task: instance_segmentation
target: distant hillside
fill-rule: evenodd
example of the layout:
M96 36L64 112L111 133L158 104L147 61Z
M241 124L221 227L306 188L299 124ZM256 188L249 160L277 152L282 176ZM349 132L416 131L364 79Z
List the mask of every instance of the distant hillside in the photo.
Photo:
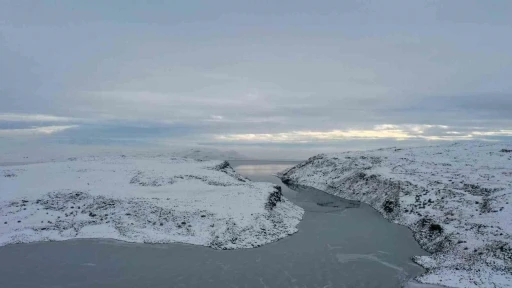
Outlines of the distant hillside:
M210 148L206 148L200 147L202 148L197 148L179 149L174 152L170 152L176 155L176 157L182 157L194 159L199 160L235 160L248 159L248 157L241 154L233 150L223 151L218 149Z
M138 155L152 157L158 156L167 157L180 157L198 160L232 160L247 159L250 158L232 150L222 150L214 148L197 146L187 147L180 146L158 147L115 147L103 146L99 147L93 146L65 145L50 145L46 146L36 145L27 145L18 147L10 147L10 149L0 149L0 164L11 164L32 163L58 161L63 161L69 158L77 158L91 156L104 156L127 155L137 156Z

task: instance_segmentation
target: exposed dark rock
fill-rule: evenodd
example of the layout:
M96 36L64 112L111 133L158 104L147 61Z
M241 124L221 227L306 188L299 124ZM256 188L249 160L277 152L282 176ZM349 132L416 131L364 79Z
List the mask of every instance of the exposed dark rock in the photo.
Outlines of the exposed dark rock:
M268 210L272 210L277 204L279 202L283 201L282 196L281 186L275 185L274 186L274 191L269 195L266 205L265 203L265 208Z
M443 231L443 230L442 226L438 224L432 223L429 227L429 231L433 232L437 232L442 233Z
M383 204L382 206L384 211L389 214L390 213L392 213L397 205L394 201L390 200L386 200Z

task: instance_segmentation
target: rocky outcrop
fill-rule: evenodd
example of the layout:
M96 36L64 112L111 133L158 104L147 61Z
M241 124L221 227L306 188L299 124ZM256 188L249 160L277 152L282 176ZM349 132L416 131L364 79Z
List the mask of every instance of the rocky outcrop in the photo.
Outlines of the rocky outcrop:
M267 210L271 210L275 208L278 203L283 201L283 196L282 191L280 186L276 185L273 186L274 190L273 192L269 194L267 202L265 205L265 207Z

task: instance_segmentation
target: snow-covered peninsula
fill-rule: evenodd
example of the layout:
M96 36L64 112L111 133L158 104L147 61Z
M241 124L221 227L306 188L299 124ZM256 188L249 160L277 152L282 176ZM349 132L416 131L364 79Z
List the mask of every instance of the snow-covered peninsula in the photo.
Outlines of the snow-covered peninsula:
M296 227L303 214L303 210L283 197L280 188L269 183L253 182L239 175L224 161L206 161L160 156L138 156L111 156L71 158L63 161L4 166L0 166L0 245L41 241L50 241L80 238L111 238L129 242L156 243L180 242L207 246L218 249L230 249L255 247L280 239L297 231Z
M426 268L426 273L416 278L421 282L456 287L512 287L512 145L500 143L481 143L469 142L437 146L400 149L394 148L369 151L317 155L281 173L280 176L284 183L311 186L341 197L368 203L390 220L410 228L418 242L433 255L414 258L416 262Z

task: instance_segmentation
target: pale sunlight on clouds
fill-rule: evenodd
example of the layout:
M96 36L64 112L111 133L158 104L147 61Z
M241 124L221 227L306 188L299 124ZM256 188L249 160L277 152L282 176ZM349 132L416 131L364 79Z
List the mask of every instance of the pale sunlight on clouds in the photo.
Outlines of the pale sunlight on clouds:
M50 126L36 127L21 129L0 129L0 136L8 136L12 137L19 136L24 136L45 135L49 135L73 128L77 128L79 126L75 125L68 125L64 126Z
M242 142L269 142L284 143L303 142L301 143L324 141L349 140L366 139L393 139L399 141L409 139L421 139L433 141L476 140L480 138L479 136L512 136L512 130L486 131L487 132L472 131L464 132L447 131L439 135L428 135L429 130L436 128L444 129L450 129L445 125L400 125L384 124L382 125L376 125L374 129L364 130L353 129L345 130L317 131L294 131L285 133L265 134L239 134L215 135L216 139L223 141Z

